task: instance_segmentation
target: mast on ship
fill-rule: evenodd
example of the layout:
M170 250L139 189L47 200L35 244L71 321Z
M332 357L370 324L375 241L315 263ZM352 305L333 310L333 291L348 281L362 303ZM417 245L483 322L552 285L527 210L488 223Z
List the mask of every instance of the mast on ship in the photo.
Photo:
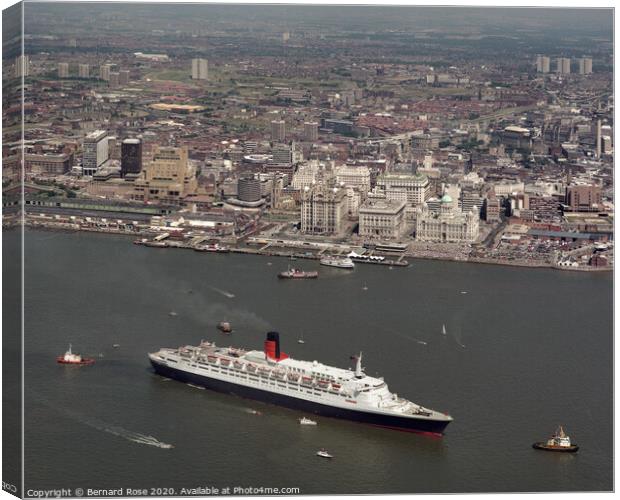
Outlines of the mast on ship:
M357 356L356 360L355 377L358 378L363 378L364 376L363 369L361 364L362 360L362 353L361 350L359 356Z

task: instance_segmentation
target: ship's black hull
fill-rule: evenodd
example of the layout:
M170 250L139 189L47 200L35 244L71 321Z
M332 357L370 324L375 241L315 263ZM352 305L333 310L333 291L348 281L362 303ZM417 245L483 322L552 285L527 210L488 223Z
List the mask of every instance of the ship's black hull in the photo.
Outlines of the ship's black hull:
M194 374L155 362L151 360L152 365L158 374L187 383L198 385L220 392L232 394L242 397L318 415L327 417L338 418L403 431L441 435L449 422L423 419L414 419L410 418L377 414L351 409L339 408L285 395L275 393Z

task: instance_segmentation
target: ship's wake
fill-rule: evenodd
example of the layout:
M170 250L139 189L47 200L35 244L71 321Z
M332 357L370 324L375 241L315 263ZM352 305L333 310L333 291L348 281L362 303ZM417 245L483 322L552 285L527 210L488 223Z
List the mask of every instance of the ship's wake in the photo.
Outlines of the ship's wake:
M99 419L85 416L77 412L65 408L61 408L51 403L45 398L38 394L36 394L38 401L72 420L100 431L108 433L135 443L147 445L165 449L170 449L175 447L171 444L163 442L152 436L143 434L129 430L119 426L112 425Z
M116 426L110 426L100 421L99 423L90 421L84 421L85 424L97 429L128 440L139 444L143 444L164 449L169 449L174 447L174 445L163 442L152 436L135 432Z
M210 289L228 298L234 298L235 296L236 295L232 293L225 290L224 290L214 287L211 286Z
M189 383L186 384L186 385L193 388L203 390L205 390L205 387L200 386Z

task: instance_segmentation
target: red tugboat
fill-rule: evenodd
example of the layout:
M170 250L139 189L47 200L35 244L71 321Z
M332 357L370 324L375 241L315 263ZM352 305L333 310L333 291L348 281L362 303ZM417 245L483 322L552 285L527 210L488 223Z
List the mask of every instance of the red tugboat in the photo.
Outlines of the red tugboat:
M82 358L81 354L76 354L72 353L72 346L70 343L69 350L62 356L57 356L57 362L61 364L91 365L95 363L95 358Z
M290 268L286 271L281 272L278 274L278 278L283 279L314 279L318 278L318 271L307 271L299 270L294 268Z

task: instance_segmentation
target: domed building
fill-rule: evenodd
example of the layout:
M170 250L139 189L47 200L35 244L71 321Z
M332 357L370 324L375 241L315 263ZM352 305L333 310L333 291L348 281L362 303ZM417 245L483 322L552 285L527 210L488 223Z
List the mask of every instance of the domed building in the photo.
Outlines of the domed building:
M416 209L416 239L420 241L455 243L473 242L477 239L479 232L479 210L475 205L470 212L465 212L455 207L452 199L447 193L441 198L438 212L430 210L426 202Z

